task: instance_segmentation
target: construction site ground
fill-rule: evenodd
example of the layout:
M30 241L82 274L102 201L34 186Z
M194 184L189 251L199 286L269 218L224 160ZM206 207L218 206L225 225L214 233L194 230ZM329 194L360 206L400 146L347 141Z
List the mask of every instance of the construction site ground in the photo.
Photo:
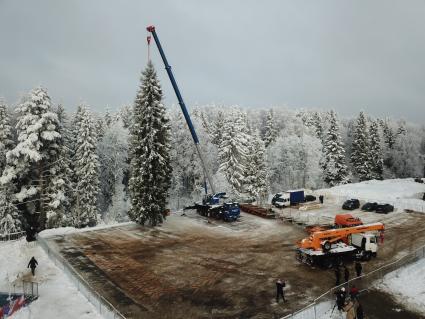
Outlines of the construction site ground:
M180 212L172 214L162 226L154 229L133 224L120 225L109 228L48 237L49 246L61 253L76 270L89 282L92 287L109 301L128 318L278 318L308 305L313 299L332 287L335 282L334 273L330 270L314 269L295 261L295 242L307 236L303 226L280 219L269 220L243 213L237 222L229 223L214 220L210 221L189 210L183 217ZM425 244L425 214L397 212L383 215L356 211L350 212L367 222L383 221L386 226L385 239L376 259L363 264L366 272L399 258L412 250ZM304 214L309 222L332 219L335 214L343 212L338 204L326 203L322 208L303 212L292 209L275 210L282 215ZM286 280L286 303L275 304L275 282L278 277ZM353 271L353 265L348 266Z

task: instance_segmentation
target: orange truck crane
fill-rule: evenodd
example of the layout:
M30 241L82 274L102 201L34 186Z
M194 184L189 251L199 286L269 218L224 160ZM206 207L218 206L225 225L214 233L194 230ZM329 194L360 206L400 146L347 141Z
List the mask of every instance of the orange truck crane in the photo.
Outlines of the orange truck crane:
M308 237L296 243L298 246L296 254L298 260L309 265L317 265L325 268L329 268L336 263L356 259L370 260L372 256L376 257L378 248L378 235L386 230L384 224L380 223L375 223L371 224L350 227L332 229L314 232Z

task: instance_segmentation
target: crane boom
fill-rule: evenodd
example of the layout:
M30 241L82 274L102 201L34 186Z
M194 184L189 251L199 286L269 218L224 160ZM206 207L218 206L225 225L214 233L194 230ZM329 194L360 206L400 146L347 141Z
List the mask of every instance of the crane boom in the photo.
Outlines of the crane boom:
M331 243L344 238L350 235L360 233L375 231L384 231L384 224L380 223L372 223L374 224L361 225L353 227L342 228L320 231L312 233L308 238L305 238L298 243L299 248L314 249L318 250L321 249L322 243L325 240Z
M186 107L176 81L172 72L171 67L168 63L167 59L163 50L160 42L155 30L155 26L152 25L147 27L147 31L151 33L154 39L166 69L168 75L176 95L183 114L184 116L192 137L199 157L201 162L205 178L207 179L213 193L215 193L215 189L213 184L212 179L206 167L205 161L201 152L199 140L189 114Z

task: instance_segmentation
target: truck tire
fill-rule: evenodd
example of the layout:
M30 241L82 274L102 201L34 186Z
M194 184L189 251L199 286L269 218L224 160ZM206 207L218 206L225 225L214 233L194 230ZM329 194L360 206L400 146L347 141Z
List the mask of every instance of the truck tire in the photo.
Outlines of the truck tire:
M322 248L324 252L328 252L331 248L331 243L329 241L325 241L322 245Z

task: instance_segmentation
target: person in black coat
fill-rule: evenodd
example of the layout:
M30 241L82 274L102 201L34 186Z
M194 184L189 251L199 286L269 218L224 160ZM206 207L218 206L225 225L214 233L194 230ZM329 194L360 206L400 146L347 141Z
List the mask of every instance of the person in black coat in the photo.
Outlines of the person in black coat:
M342 288L334 293L336 296L336 303L338 310L342 310L343 307L345 302L346 294L345 289L343 286Z
M362 270L362 266L360 262L358 260L355 264L355 268L357 276L357 277L361 276Z
M280 295L285 303L285 300L284 293L283 289L285 286L285 282L280 279L278 279L276 283L276 287L277 291L276 292L276 301L278 304L279 300Z
M334 271L335 273L335 280L336 278L335 286L341 285L340 284L340 270L338 266L336 266Z
M350 274L349 275L349 271L347 267L345 265L344 268L344 276L345 282L348 282Z
M35 268L37 267L38 263L34 256L33 256L29 262L27 268L31 268L32 275L34 276L35 274Z
M320 195L319 198L320 203L323 204L324 200L324 196L322 195Z

